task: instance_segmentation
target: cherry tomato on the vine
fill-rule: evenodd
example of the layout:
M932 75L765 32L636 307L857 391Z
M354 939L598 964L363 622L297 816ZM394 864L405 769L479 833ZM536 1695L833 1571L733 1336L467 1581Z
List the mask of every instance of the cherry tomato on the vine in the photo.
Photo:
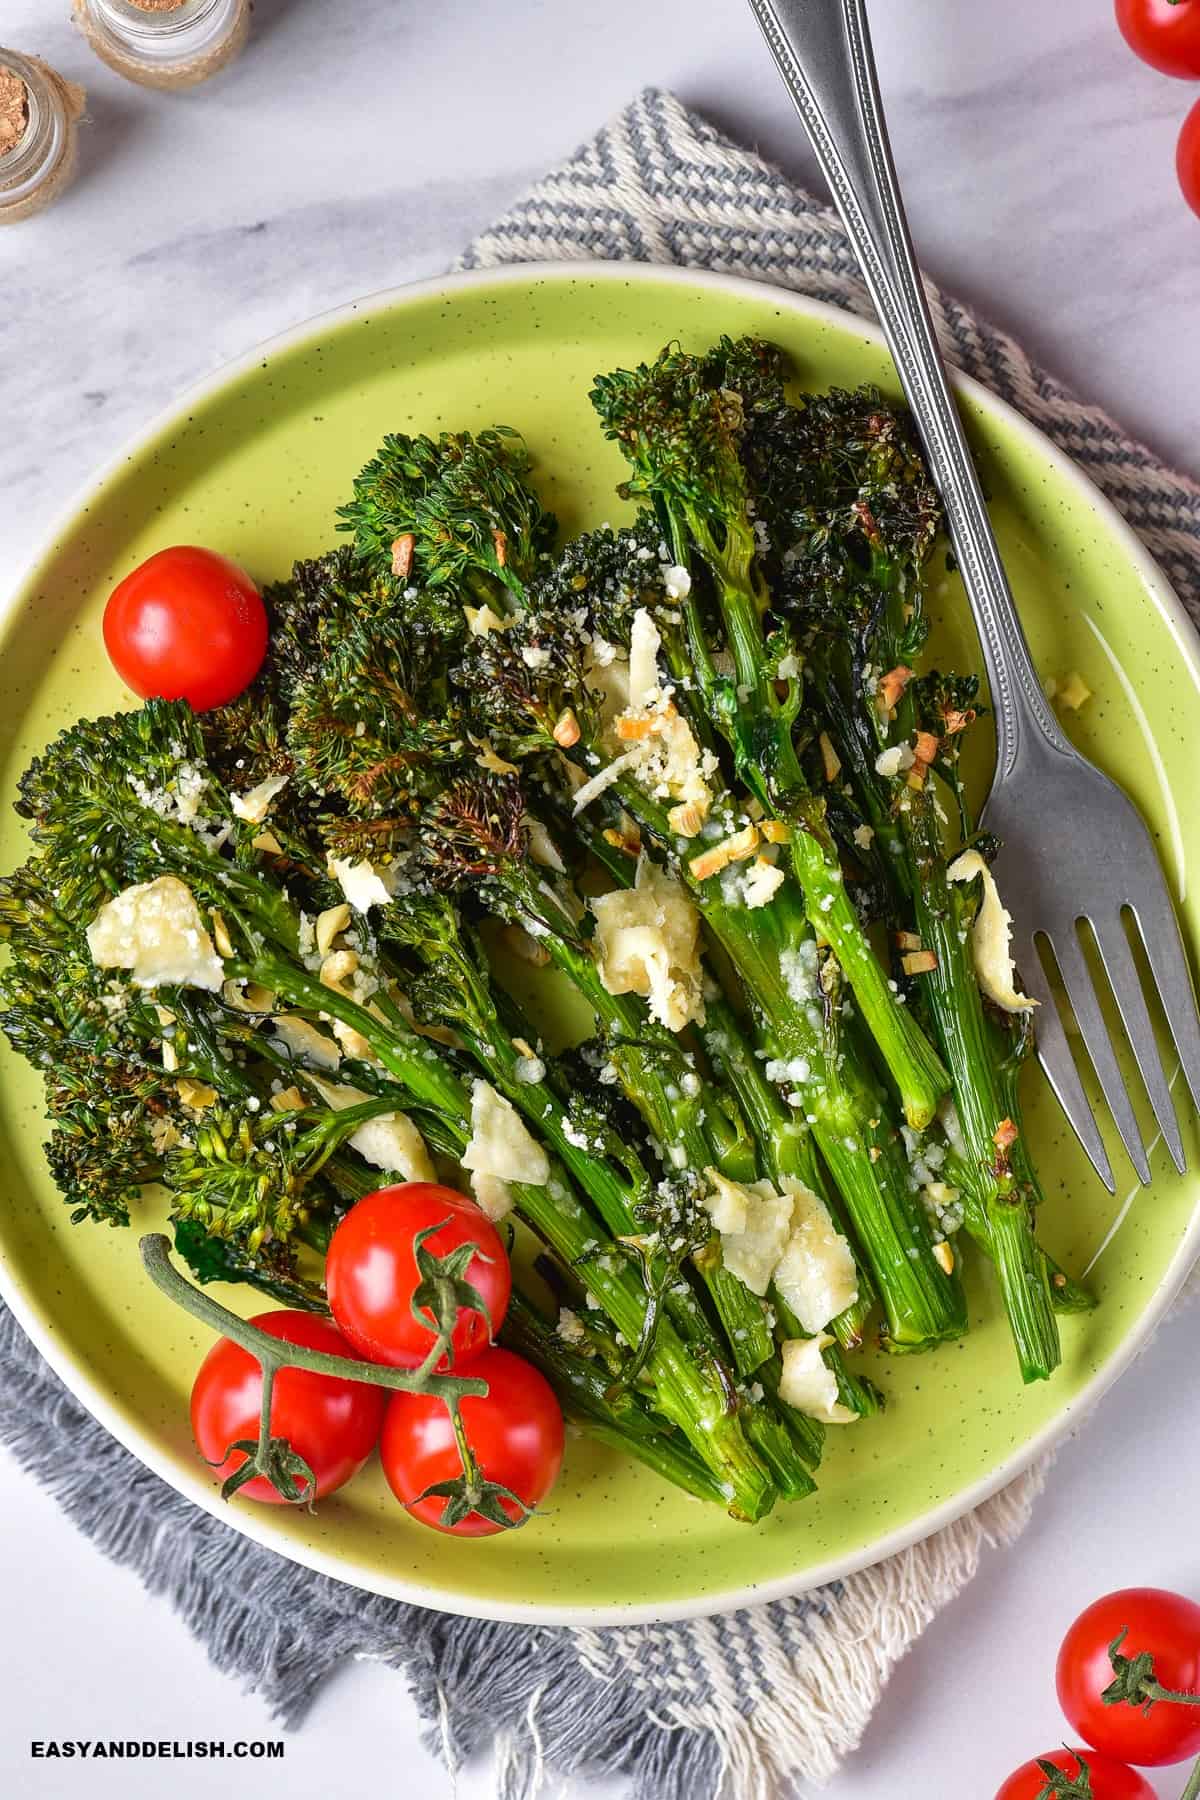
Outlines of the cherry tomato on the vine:
M277 1373L272 1394L270 1429L308 1463L317 1482L313 1499L321 1499L349 1481L364 1464L379 1439L387 1396L382 1388L297 1368L283 1368ZM191 1424L200 1454L214 1466L217 1479L223 1481L247 1460L242 1452L224 1456L231 1442L258 1438L262 1392L261 1368L251 1353L224 1337L211 1348L195 1378L191 1398ZM256 1316L251 1322L272 1336L333 1355L354 1359L354 1351L329 1320L303 1311L273 1311ZM246 1497L269 1503L287 1504L263 1476L256 1476L238 1491Z
M1200 101L1197 101L1185 119L1178 141L1177 150L1177 173L1181 189L1188 204L1196 214L1200 216Z
M477 1251L466 1266L464 1280L478 1292L489 1312L492 1332L498 1331L510 1302L511 1274L508 1256L498 1232L476 1203L454 1190L434 1183L414 1182L382 1188L358 1201L336 1227L326 1257L326 1285L330 1307L338 1326L363 1357L378 1362L411 1369L421 1364L434 1345L434 1318L428 1307L421 1308L430 1325L423 1327L412 1313L412 1299L420 1281L414 1241L418 1233L440 1225L422 1247L437 1258L473 1243ZM467 1363L489 1345L488 1321L477 1309L460 1309L451 1338L454 1367Z
M197 713L215 708L237 698L256 676L266 653L268 634L267 615L257 587L240 566L209 549L179 545L155 553L120 582L108 599L103 620L104 641L111 661L124 682L141 698L185 699Z
M560 1470L564 1439L563 1416L554 1392L538 1370L511 1352L493 1347L475 1358L464 1373L488 1381L487 1396L466 1396L459 1402L466 1436L483 1478L513 1491L527 1508L538 1505L552 1489ZM490 1535L505 1527L474 1513L449 1528L440 1523L447 1503L443 1497L419 1498L428 1488L460 1477L463 1465L450 1416L443 1402L432 1395L397 1392L388 1403L380 1445L382 1467L393 1492L414 1518L437 1529L464 1536ZM504 1512L517 1524L522 1515L508 1500L500 1501Z
M1174 1763L1200 1754L1200 1707L1157 1700L1148 1711L1125 1700L1106 1705L1100 1696L1115 1680L1108 1647L1125 1630L1119 1654L1132 1660L1144 1651L1153 1657L1153 1675L1160 1687L1177 1692L1200 1692L1200 1604L1164 1589L1131 1588L1106 1595L1087 1608L1069 1628L1059 1652L1056 1675L1059 1702L1066 1717L1082 1736L1106 1754L1149 1767Z
M1164 74L1187 79L1200 80L1200 0L1116 0L1115 10L1118 25L1127 43L1144 62Z
M1038 1761L1045 1761L1074 1779L1080 1775L1079 1757L1086 1759L1092 1800L1155 1800L1154 1791L1142 1776L1126 1765L1086 1748L1079 1750L1060 1748L1046 1752L1041 1758L1032 1759L1013 1772L997 1791L994 1800L1040 1800L1050 1786L1046 1775L1038 1766Z

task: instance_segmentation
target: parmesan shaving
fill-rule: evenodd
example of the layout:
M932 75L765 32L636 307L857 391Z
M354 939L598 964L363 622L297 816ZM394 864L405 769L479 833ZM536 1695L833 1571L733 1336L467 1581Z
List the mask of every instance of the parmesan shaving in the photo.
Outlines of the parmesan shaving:
M651 1016L672 1031L680 1031L690 1022L703 1023L705 1016L700 948L700 918L694 905L679 883L644 856L640 857L633 890L621 889L593 898L589 903L596 920L595 939L600 980L610 994L636 993L648 999Z
M847 1424L855 1422L857 1415L839 1402L836 1375L824 1362L822 1352L835 1341L825 1333L811 1338L786 1340L781 1346L782 1368L778 1389L779 1399L806 1415L828 1424Z
M533 1139L513 1105L482 1078L473 1082L471 1106L471 1137L462 1155L462 1166L471 1173L475 1198L490 1218L502 1217L513 1204L506 1184L514 1181L534 1186L544 1186L550 1178L550 1165L546 1150Z
M285 774L268 777L244 794L231 794L230 801L232 810L237 817L249 823L260 824L267 818L272 802L287 784L289 777Z
M217 992L224 982L224 969L191 890L175 876L162 876L151 882L130 886L103 905L85 934L96 967L129 969L133 983L144 990L167 986L187 986Z
M972 952L977 977L983 993L1005 1011L1012 1013L1032 1010L1039 1002L1018 992L1015 987L1015 971L1011 953L1011 916L1004 907L992 872L977 849L962 853L947 870L947 879L953 882L969 881L978 876L982 881L983 896L972 930Z

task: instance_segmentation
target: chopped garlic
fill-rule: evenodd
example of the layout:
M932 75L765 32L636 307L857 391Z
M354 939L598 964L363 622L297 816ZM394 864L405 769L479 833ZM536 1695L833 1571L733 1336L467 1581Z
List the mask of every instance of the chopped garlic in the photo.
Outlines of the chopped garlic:
M822 1351L834 1342L833 1338L823 1333L812 1338L787 1340L781 1345L782 1369L778 1389L779 1398L786 1404L807 1415L828 1424L846 1424L855 1422L857 1415L839 1402L836 1376L823 1361Z
M150 1136L153 1147L159 1155L164 1155L182 1141L180 1132L171 1120L158 1116L151 1121Z
M357 1004L363 1005L376 983L359 975L359 956L354 950L340 950L329 953L320 966L319 977L322 985ZM332 1017L331 1028L335 1037L347 1055L359 1060L375 1060L369 1040L353 1026L337 1017ZM369 1011L377 1014L377 1009L370 1006Z
M514 1181L544 1187L550 1176L550 1161L543 1147L533 1139L513 1105L484 1080L478 1078L473 1082L471 1108L472 1135L461 1157L462 1166L471 1173L475 1199L490 1218L502 1217L512 1206L507 1184Z
M222 987L225 972L191 890L175 876L162 876L151 882L130 886L103 905L85 933L93 961L98 968L127 968L136 987L152 989L162 986L191 986L215 992Z
M260 984L227 979L222 988L222 995L226 1004L240 1011L262 1015L270 1013L275 1001L275 993Z
M344 902L320 912L315 923L315 937L316 947L323 958L328 953L337 937L351 921L352 910L348 902Z
M475 759L476 766L488 772L500 775L514 775L519 772L517 765L500 757L492 747L489 740L480 740L479 753Z
M857 1270L848 1240L838 1231L823 1200L798 1180L784 1177L782 1184L792 1200L791 1227L786 1245L773 1273L780 1293L807 1332L816 1333L858 1299Z
M1072 710L1079 710L1092 695L1092 691L1077 670L1071 670L1058 685L1056 697L1059 702Z
M232 810L237 817L252 824L261 824L267 818L272 802L288 783L289 775L283 774L268 777L244 794L232 794L230 798Z
M700 950L700 918L695 907L679 883L644 856L639 859L634 889L622 889L593 898L589 903L596 920L597 963L602 984L610 994L636 993L648 999L651 1016L672 1031L680 1031L690 1022L703 1023L705 1015Z
M176 1090L183 1105L190 1110L200 1112L212 1106L218 1099L217 1090L212 1086L189 1077L182 1077L175 1082Z
M393 891L388 884L389 872L376 869L369 861L354 861L331 857L329 859L329 872L341 887L347 901L357 911L365 913L374 905L385 905L391 900Z
M334 1070L340 1065L341 1054L336 1042L299 1015L283 1014L272 1019L273 1033L293 1056L313 1067Z
M983 887L983 897L972 931L972 951L977 976L982 991L1005 1011L1012 1013L1032 1010L1039 1002L1016 991L1014 983L1015 971L1011 955L1011 916L1004 907L992 872L979 851L973 850L962 853L947 870L947 880L968 881L980 876Z
M219 910L215 907L209 909L209 915L212 922L212 933L217 952L223 958L232 958L234 954L234 947L225 920Z
M663 577L667 596L673 599L684 599L690 596L692 588L692 581L689 571L681 565L673 564L663 568Z

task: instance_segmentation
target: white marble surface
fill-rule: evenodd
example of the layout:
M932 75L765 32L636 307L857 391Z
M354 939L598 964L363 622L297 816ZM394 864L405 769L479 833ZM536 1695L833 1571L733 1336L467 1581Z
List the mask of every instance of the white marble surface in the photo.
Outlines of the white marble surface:
M643 83L666 85L800 174L810 163L742 1L444 1L431 7L386 0L257 0L255 44L240 64L199 94L166 98L131 88L93 60L69 28L67 0L3 0L0 39L48 58L92 92L82 180L51 213L0 235L0 565L11 570L87 473L187 381L299 317L381 286L433 273L533 175L576 144ZM916 235L929 269L1036 349L1047 363L1166 455L1196 467L1195 396L1200 389L1200 233L1173 186L1173 135L1192 94L1131 62L1095 0L1020 0L971 8L956 0L876 0L878 48ZM1200 1397L1193 1318L1172 1324L1063 1457L1031 1530L1015 1554L989 1556L975 1584L902 1666L857 1758L827 1791L841 1800L989 1794L1008 1767L1060 1737L1051 1677L1055 1639L1077 1606L1107 1586L1148 1579L1200 1592L1192 1495L1200 1478L1200 1445L1188 1426ZM46 1497L0 1456L0 1791L39 1800L83 1793L157 1799L169 1784L185 1800L227 1791L230 1765L113 1766L112 1775L28 1760L28 1740L48 1735L270 1736L264 1709L218 1677L172 1615L75 1537ZM396 1676L361 1665L330 1687L282 1763L260 1766L261 1791L306 1800L344 1790L450 1792L449 1780L418 1746L412 1709ZM464 1800L490 1791L485 1764L459 1779ZM1158 1792L1177 1796L1183 1779L1166 1773Z

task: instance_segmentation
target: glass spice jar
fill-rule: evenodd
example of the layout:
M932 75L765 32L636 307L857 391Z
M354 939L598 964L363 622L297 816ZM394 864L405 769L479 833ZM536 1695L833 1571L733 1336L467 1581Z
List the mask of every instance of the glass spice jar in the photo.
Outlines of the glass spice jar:
M82 88L63 79L40 59L0 48L0 224L16 222L42 210L64 190L75 172L77 161L77 126L87 100Z
M72 0L75 20L93 50L114 70L141 85L162 89L179 89L196 85L228 64L244 47L250 26L250 0Z

